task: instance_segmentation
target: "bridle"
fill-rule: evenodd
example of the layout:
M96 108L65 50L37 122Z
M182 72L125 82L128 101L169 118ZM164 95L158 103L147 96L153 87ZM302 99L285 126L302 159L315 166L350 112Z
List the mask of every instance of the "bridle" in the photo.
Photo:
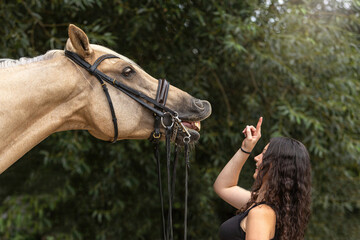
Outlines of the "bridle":
M65 50L65 55L78 65L82 67L97 78L100 83L107 98L109 105L111 111L114 128L114 137L113 142L117 142L118 132L118 127L115 112L109 92L105 82L111 85L117 89L121 91L140 104L151 111L159 117L161 122L164 127L171 127L176 122L183 126L177 112L170 109L165 106L166 101L169 87L170 84L164 79L159 79L159 81L156 99L153 99L142 93L134 89L129 87L118 81L108 76L97 69L100 63L106 59L115 58L121 58L111 54L106 54L101 56L95 61L93 65L90 64L83 59L77 54L71 51ZM163 119L171 117L171 123L168 125L165 124L166 120ZM186 131L187 135L185 141L190 141L190 134ZM159 133L156 133L154 137L156 138L160 138Z
M115 111L106 83L116 88L146 108L153 112L155 120L154 129L149 138L154 144L154 154L157 161L159 190L162 216L162 236L164 240L173 240L172 207L173 197L175 189L175 183L177 160L177 144L175 144L175 154L173 162L173 172L171 175L171 149L170 142L175 140L178 132L179 131L185 132L187 136L183 137L186 164L185 169L185 202L184 225L184 239L187 239L187 210L188 188L189 151L190 134L181 122L177 112L172 110L165 106L170 85L165 79L159 79L156 99L153 99L142 93L134 89L129 87L105 74L97 69L100 63L106 59L115 58L121 58L115 55L107 54L101 56L91 65L77 54L71 51L65 50L65 55L75 63L83 68L98 79L106 96L109 105L114 127L114 138L112 142L115 143L118 137L118 126ZM166 151L167 158L168 212L167 224L165 228L165 216L161 176L161 171L158 146L162 135L160 129L162 125L165 129Z

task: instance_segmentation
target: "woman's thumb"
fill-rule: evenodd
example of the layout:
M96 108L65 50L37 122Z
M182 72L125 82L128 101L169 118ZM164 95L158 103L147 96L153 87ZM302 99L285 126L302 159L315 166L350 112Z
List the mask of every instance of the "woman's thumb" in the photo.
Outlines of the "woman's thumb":
M246 133L247 137L246 135L247 138L252 137L251 130L250 131L250 126L247 125L246 128Z

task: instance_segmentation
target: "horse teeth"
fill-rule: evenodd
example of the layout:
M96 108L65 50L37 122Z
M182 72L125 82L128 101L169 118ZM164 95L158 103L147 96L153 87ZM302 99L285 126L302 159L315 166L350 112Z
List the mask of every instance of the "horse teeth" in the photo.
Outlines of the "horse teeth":
M199 131L200 131L201 125L199 121L197 122L195 122L194 125L197 129Z

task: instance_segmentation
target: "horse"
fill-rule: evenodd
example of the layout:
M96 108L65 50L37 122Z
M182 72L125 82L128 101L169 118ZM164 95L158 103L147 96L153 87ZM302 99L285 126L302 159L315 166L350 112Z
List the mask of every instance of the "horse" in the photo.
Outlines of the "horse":
M5 59L0 61L0 134L1 138L0 147L0 175L26 153L50 135L56 132L72 130L87 130L93 137L106 141L128 139L146 139L152 134L154 127L154 113L149 110L127 95L106 83L99 84L98 78L66 56L65 52L72 52L92 66L102 56L109 54L114 57L103 59L97 67L98 71L132 89L153 99L157 97L159 81L148 74L132 60L101 45L91 44L85 32L77 26L70 24L68 30L68 37L64 50L51 50L43 55L32 58L22 58L18 60ZM173 110L185 128L179 135L188 133L192 142L197 141L200 136L200 122L211 115L211 105L208 101L195 98L189 94L171 85L167 91L166 107ZM103 85L108 85L108 94L112 100L113 109L109 108L107 96L103 91ZM114 140L114 124L120 127ZM164 133L165 129L160 125L160 132ZM112 116L111 110L115 110Z

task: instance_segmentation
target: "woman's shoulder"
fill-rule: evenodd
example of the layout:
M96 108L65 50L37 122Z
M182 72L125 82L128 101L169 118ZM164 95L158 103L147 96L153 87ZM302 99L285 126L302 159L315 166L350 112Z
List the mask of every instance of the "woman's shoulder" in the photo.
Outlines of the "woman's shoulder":
M264 237L268 239L272 239L275 237L276 229L276 214L274 210L269 205L265 204L261 204L254 206L249 212L246 222L246 234L250 236L251 234L252 238L250 239L264 239Z
M276 213L273 208L265 203L263 203L255 206L249 211L248 216L248 217L253 218L264 218L268 220L272 220L272 221L276 222Z

